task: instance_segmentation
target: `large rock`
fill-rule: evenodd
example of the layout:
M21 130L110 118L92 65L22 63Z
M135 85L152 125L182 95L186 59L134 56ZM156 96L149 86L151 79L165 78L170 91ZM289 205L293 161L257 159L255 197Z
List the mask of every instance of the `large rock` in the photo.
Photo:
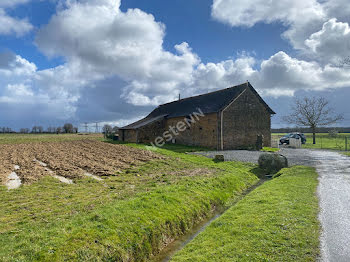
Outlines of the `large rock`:
M261 168L269 174L274 174L276 173L283 168L288 167L288 162L286 157L282 155L278 154L263 153L265 154L261 154L258 161L259 167Z
M214 161L217 162L223 162L224 160L224 155L215 155Z

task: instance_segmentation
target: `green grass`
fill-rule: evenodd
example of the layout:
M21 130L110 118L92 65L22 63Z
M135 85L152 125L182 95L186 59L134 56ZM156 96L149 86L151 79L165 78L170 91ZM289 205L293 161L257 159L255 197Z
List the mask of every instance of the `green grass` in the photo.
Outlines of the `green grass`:
M259 151L268 152L277 152L281 149L277 148L265 147L264 146L262 150Z
M83 134L0 134L0 144L16 144L27 143L50 142L54 142L69 141L87 139L93 139L100 140L104 139L102 134L87 134L89 135Z
M342 154L345 154L343 155L350 156L350 152L346 152Z
M318 210L318 203L316 195L317 175L314 169L300 166L282 170L282 176L267 182L249 194L235 206L231 208L209 226L182 250L176 254L172 261L176 262L187 261L301 261L316 261L319 254L319 236L320 226L317 218Z
M350 150L350 133L340 133L335 137L330 137L328 133L317 133L316 136L316 142L315 146L313 143L312 134L310 133L305 133L307 140L306 144L301 146L304 148L319 149L327 149L334 150L345 151L345 137L349 138L348 139L348 150ZM284 133L273 133L271 138L275 140L280 138L286 134Z
M23 186L17 190L7 191L4 186L0 186L0 261L144 261L153 253L157 253L164 243L188 231L193 225L212 213L214 208L224 205L240 194L245 189L258 181L258 171L254 165L232 162L214 163L211 159L182 153L199 149L181 146L168 146L163 149L156 149L157 152L166 156L165 160L157 160L133 167L118 175L107 178L103 183L89 179L78 180L74 185L59 184L55 179L47 177L34 184ZM139 148L146 148L142 145L129 145Z

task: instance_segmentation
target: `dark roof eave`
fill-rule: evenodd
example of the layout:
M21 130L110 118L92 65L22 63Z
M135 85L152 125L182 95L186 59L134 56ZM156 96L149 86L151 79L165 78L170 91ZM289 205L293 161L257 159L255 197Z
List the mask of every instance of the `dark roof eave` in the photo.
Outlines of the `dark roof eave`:
M152 118L148 116L138 121L128 125L120 128L122 130L136 130L144 126L146 126L154 122L165 118L167 116L165 115L159 115L161 116L154 117Z

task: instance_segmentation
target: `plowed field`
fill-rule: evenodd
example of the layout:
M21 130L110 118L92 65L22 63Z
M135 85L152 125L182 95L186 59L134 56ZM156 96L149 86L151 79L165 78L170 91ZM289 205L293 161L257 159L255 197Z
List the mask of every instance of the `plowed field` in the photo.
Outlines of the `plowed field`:
M117 174L120 171L138 163L163 158L160 156L150 151L137 149L121 145L115 145L92 140L81 140L79 141L74 141L47 143L23 144L5 144L0 146L0 181L2 184L6 183L10 173L14 171L14 166L18 164L19 168L16 172L22 182L26 184L34 182L47 175L57 175L72 179L83 177L87 173L99 176L108 176ZM40 162L47 164L47 167L41 165ZM52 172L47 171L52 170Z

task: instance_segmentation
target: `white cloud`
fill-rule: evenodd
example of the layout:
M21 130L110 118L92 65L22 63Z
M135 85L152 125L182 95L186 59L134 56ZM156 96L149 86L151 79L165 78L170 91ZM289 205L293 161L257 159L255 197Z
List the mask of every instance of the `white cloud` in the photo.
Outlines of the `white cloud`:
M232 85L244 82L252 77L257 72L253 68L256 62L254 58L246 56L242 56L236 60L228 60L217 63L209 63L205 64L201 63L196 69L193 74L193 81L189 88L185 89L185 95L189 96L193 94L198 94L232 86Z
M4 77L9 76L7 77L14 76L24 76L33 75L37 69L36 65L35 64L30 62L18 55L16 55L10 52L2 52L4 53L0 53L0 74Z
M336 18L343 23L350 22L350 6L347 0L327 0L323 1L311 0L272 0L268 1L262 0L213 0L212 15L218 21L234 26L244 26L251 27L260 22L267 23L280 22L286 27L286 31L281 35L290 42L295 49L307 52L308 46L305 45L307 39L312 35L328 26ZM336 33L328 31L323 31L323 38L331 38ZM314 53L313 59L317 59ZM332 34L327 36L328 32Z
M156 104L167 101L177 95L180 84L190 82L193 68L199 61L198 57L193 53L186 42L175 46L177 54L163 50L163 40L165 33L165 27L162 23L156 22L153 16L138 9L129 9L126 13L119 10L120 1L104 0L106 1L71 1L51 19L48 25L39 30L36 40L38 47L46 54L50 56L64 56L69 64L76 60L80 65L89 66L89 71L104 75L106 77L117 76L128 83L124 90L123 97L132 104ZM148 99L144 98L147 93ZM81 71L86 70L81 67Z
M13 96L18 100L19 97L25 97L30 96L31 98L34 94L33 91L32 91L30 86L23 84L17 84L13 85L9 84L6 89L6 91L9 95Z
M314 17L321 17L324 15L321 7L317 0L272 0L268 1L264 0L214 0L212 8L212 16L218 20L229 24L232 26L246 26L250 27L259 22L271 23L277 21L279 21L288 24L294 23L299 20L307 20Z
M322 5L316 0L272 0L268 1L262 0L213 0L212 11L212 16L219 21L234 26L242 26L251 27L260 22L267 23L280 22L288 28L283 36L291 42L295 48L303 48L303 41L320 26L326 17L325 11Z
M30 119L27 115L31 115L31 119L65 119L73 117L76 110L74 104L77 100L79 96L74 90L79 84L84 84L84 81L75 79L75 81L71 79L73 70L66 71L64 66L57 67L53 69L38 71L36 65L17 55L8 52L0 53L0 107L3 117L10 119L16 112L20 115L15 116L17 120L25 121Z
M109 122L121 118L120 123L145 115L153 106L176 99L179 93L184 97L228 87L249 80L262 94L270 96L292 96L297 90L324 90L350 86L350 73L349 69L333 67L327 63L314 62L291 57L282 51L259 63L254 57L244 54L235 60L231 59L217 63L203 63L186 42L175 46L175 53L163 49L165 25L156 21L154 17L138 9L133 9L123 12L119 9L120 1L112 0L77 1L71 0L63 3L47 25L40 29L35 40L37 45L46 55L54 57L59 56L64 57L65 63L57 67L39 71L34 64L17 55L6 53L0 54L0 86L6 87L0 93L0 111L5 112L25 112L20 118L29 117L25 113L29 112L46 122L50 119L79 119L85 121L97 121L102 120ZM269 23L277 21L283 22L290 29L284 34L299 34L304 46L316 56L327 53L326 46L331 44L326 36L332 34L347 36L347 24L332 20L328 21L329 25L316 29L302 28L325 16L315 1L282 1L293 6L290 11L284 10L279 2L270 1L280 12L271 9L263 10L265 1L251 1L254 5L237 1L228 2L236 4L236 11L241 12L241 20L229 17L231 24L250 26L261 21ZM251 21L247 18L251 8L257 17ZM305 13L298 19L298 11L301 7ZM305 18L308 14L317 20ZM231 5L219 7L229 9ZM309 34L304 33L309 30Z
M5 8L17 6L17 5L26 3L32 1L30 0L1 0L0 3L0 9L1 7Z
M337 22L336 18L331 19L324 24L321 30L317 32L312 34L305 42L305 43L317 57L321 58L325 61L336 63L340 61L341 59L350 55L350 28L348 23Z
M265 96L272 96L276 97L283 96L293 96L296 91L303 90L310 90L317 91L335 89L350 86L350 69L336 67L329 65L322 66L315 62L310 62L293 58L281 51L260 63L260 70L253 69L256 62L253 57L244 57L240 58L235 61L229 60L215 64L211 63L199 65L194 75L196 79L189 90L191 94L197 92L202 93L216 89L228 87L235 83L241 83L248 79L259 92Z
M31 31L34 27L25 19L20 19L14 18L6 14L5 10L0 8L0 35L5 35L14 34L18 36L22 36L27 33Z
M340 21L345 22L350 22L350 15L349 17L350 12L350 8L349 1L347 0L326 0L322 3L324 10L326 10L326 11L329 18L336 18Z

